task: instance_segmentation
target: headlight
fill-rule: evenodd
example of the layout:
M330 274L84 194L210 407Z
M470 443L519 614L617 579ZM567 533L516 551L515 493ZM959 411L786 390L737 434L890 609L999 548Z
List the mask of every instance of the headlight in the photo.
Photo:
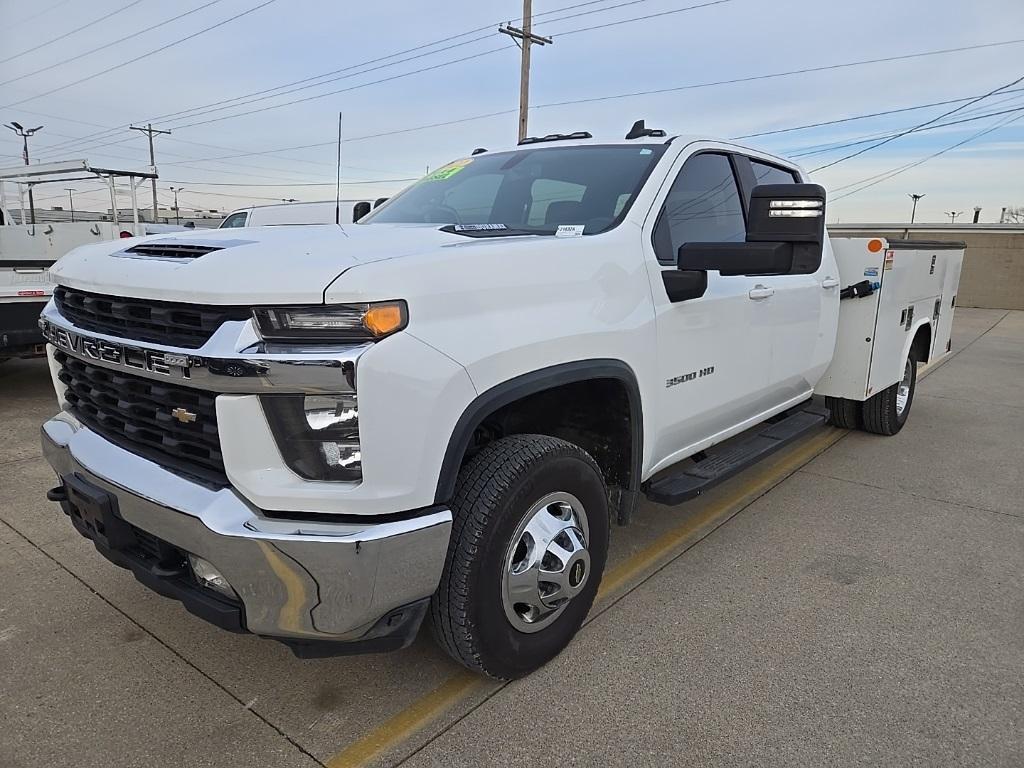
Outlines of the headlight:
M407 307L404 301L390 301L377 303L297 307L254 308L253 313L257 328L263 339L274 341L373 341L402 330L408 323Z
M286 464L301 477L312 480L345 481L358 481L362 479L358 419L357 397L354 392L336 395L262 395L260 400L279 449Z

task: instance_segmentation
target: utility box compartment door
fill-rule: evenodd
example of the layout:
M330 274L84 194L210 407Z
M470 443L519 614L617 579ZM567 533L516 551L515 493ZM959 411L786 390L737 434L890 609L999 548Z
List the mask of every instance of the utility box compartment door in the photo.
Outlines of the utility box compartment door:
M918 241L889 241L879 238L840 238L832 240L843 288L867 279L877 287L871 296L841 300L839 329L834 359L815 389L817 394L863 401L902 379L905 361L916 333L926 325L930 339L927 358L932 361L947 352L952 324L953 301L958 285L964 250L963 243L937 243Z

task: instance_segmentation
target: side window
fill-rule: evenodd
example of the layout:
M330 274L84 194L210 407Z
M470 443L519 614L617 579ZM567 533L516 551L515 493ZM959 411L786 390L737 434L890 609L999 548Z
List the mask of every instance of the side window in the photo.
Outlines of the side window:
M580 214L576 212L581 206L567 206L557 205L551 209L553 220L549 222L549 208L552 204L563 203L580 203L586 190L586 186L565 181L541 178L534 181L531 186L531 201L527 221L529 226L541 226L583 222L573 219L574 214L578 219ZM565 221L563 214L568 215L571 221Z
M751 158L750 163L755 179L754 186L762 184L786 184L799 183L794 172L774 166L766 164Z
M654 232L654 247L659 263L676 264L678 248L688 242L742 242L746 235L745 219L736 181L729 158L723 154L702 153L688 159L673 184L665 201Z
M233 228L244 227L247 219L247 212L239 212L230 215L222 222L219 228Z
M444 194L443 205L458 211L458 220L463 224L488 223L503 177L500 173L473 175Z

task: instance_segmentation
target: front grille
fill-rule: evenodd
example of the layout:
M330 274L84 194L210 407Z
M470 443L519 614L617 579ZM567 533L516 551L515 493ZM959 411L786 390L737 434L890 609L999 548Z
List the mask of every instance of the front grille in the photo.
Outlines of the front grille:
M61 367L58 378L67 388L65 396L73 414L85 425L102 436L126 449L175 471L219 485L227 483L220 446L214 393L162 383L130 374L116 372L91 364L58 351L53 354ZM174 409L184 409L183 418L194 415L195 421L181 421L171 415Z
M54 297L59 313L80 328L132 340L189 348L200 348L225 321L250 319L251 308L234 306L205 306L101 295L61 286L54 289Z

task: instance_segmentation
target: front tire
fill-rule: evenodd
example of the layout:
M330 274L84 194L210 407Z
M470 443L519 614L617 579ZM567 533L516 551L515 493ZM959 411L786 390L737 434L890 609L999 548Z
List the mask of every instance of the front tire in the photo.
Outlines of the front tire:
M911 356L905 363L904 376L900 381L865 401L862 407L863 427L865 431L888 436L897 434L903 427L909 415L916 389L917 361Z
M605 566L609 535L609 513L603 476L592 458L579 447L560 439L539 435L513 435L483 447L459 473L452 505L453 521L452 536L441 581L430 605L437 642L457 661L472 670L503 680L521 677L546 664L569 643L582 624L594 600Z

